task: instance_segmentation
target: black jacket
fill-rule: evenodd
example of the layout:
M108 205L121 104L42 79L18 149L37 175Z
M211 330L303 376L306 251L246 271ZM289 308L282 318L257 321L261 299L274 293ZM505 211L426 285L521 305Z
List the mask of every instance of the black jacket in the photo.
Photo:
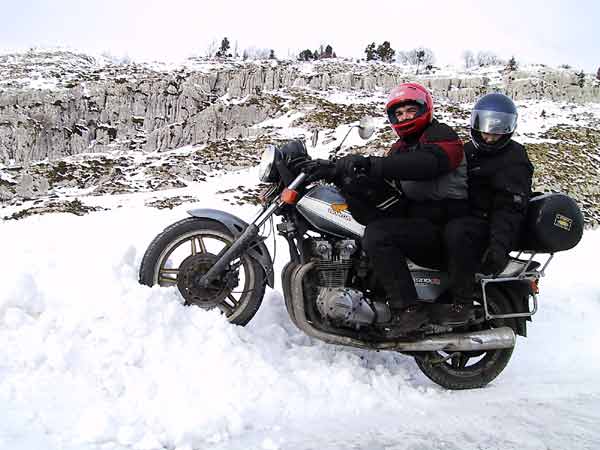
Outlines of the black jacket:
M388 151L384 157L369 157L371 170L368 175L342 184L342 191L348 200L349 208L356 220L364 224L381 217L423 217L440 224L466 213L467 181L466 164L462 142L452 128L434 119L421 134L405 140L398 140Z
M490 232L490 244L499 245L508 252L517 246L521 226L526 214L527 206L531 191L533 168L525 149L521 144L511 140L506 147L493 153L486 153L477 150L471 141L464 146L468 167L469 202L472 215L489 220Z

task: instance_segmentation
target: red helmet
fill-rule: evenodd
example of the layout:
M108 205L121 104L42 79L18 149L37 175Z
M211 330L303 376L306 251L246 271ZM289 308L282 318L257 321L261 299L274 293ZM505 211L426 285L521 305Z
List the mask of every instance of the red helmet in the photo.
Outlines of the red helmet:
M394 88L390 92L386 106L386 111L391 125L395 132L401 137L421 132L431 121L433 117L433 101L431 95L427 89L418 83L404 83ZM399 122L395 115L395 111L400 105L413 103L419 105L419 112L415 118L406 120Z

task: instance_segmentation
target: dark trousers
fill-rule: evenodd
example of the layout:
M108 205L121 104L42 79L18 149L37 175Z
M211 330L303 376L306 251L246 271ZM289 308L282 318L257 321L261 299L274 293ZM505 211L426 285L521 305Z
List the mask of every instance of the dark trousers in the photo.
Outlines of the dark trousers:
M389 297L390 305L395 308L401 308L417 302L418 296L406 260L408 258L419 265L432 268L441 269L444 264L443 228L426 219L418 218L387 218L373 221L366 226L363 242L363 246L367 253L376 275Z
M475 217L462 217L451 221L445 226L444 235L445 249L451 289L455 302L471 302L475 285L474 275L480 270L482 257L489 243L489 221Z

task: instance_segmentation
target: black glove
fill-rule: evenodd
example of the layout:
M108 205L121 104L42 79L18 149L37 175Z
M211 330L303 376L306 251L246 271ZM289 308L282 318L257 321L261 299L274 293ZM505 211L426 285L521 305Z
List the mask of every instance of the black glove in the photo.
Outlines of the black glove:
M297 168L308 175L306 179L307 184L313 181L321 179L327 181L332 181L336 175L336 164L330 160L322 159L313 159L296 165Z
M370 158L359 155L347 155L337 160L335 164L337 176L343 179L350 178L352 181L361 175L368 175L370 168Z
M492 243L483 254L481 272L484 274L489 274L496 275L502 272L508 263L509 259L508 251L503 246Z

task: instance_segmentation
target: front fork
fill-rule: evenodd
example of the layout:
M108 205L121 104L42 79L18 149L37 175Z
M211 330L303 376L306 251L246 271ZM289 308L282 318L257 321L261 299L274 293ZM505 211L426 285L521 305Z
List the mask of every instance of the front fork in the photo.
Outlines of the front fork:
M277 200L273 201L270 205L259 212L238 238L233 242L231 246L224 248L220 253L216 262L202 277L199 281L200 286L205 288L210 286L211 282L220 277L222 273L230 263L244 253L251 244L255 242L259 235L259 231L262 225L276 212L286 203L280 196ZM287 190L294 190L301 186L307 175L304 173L300 173L287 188Z

